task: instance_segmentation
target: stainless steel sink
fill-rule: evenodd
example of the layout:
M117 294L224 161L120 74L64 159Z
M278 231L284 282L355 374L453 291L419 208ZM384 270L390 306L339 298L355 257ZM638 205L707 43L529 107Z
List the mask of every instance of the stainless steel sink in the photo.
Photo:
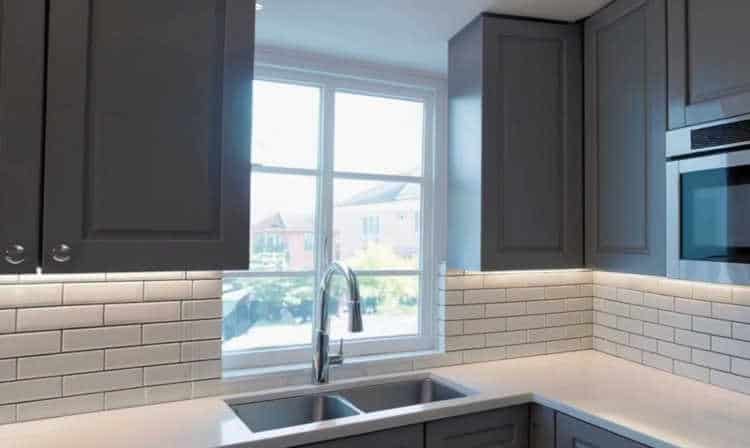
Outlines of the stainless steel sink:
M251 403L230 405L239 418L254 432L258 432L288 427L321 421L357 415L362 413L344 399L336 395L311 395Z
M381 384L339 391L338 393L359 409L365 412L371 412L433 402L465 397L467 394L451 386L431 378L420 379Z

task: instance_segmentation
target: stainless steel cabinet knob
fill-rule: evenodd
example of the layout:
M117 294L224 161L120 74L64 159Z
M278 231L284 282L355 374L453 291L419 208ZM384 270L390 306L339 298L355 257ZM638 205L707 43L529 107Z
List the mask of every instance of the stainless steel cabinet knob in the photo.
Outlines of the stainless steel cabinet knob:
M55 262L60 263L65 263L69 261L72 257L72 248L65 243L61 243L52 249L52 258Z
M25 261L25 247L19 244L9 244L4 251L4 258L7 263L14 265L19 265Z

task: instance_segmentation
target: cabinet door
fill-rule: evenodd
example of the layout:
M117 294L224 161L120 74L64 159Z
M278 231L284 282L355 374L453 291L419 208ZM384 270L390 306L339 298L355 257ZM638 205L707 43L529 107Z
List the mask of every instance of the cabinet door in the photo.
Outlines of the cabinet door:
M585 24L586 102L586 138L585 179L587 244L586 249L587 264L594 268L643 274L665 275L665 173L666 81L665 0L618 0L590 18Z
M382 431L363 435L340 439L332 440L304 446L303 448L349 448L353 447L360 448L422 448L424 445L424 429L422 425L411 426Z
M529 441L529 407L524 405L494 411L451 418L427 423L425 427L425 448L527 448Z
M483 142L482 191L483 269L571 268L583 266L582 154L582 66L581 27L575 24L567 25L486 17L483 38Z
M669 0L668 18L669 66L669 128L675 128L750 113L750 54L744 47L744 43L750 41L750 28L747 21L750 16L750 3L746 0Z
M42 138L43 134L45 4L45 0L1 0L0 5L0 273L34 272L38 265Z
M250 124L254 15L254 3L247 0L70 0L49 2L47 130L45 153L43 264L47 272L119 271L165 269L242 269L248 266Z
M557 448L647 448L647 447L628 439L619 436L600 428L588 424L563 414L557 412Z
M530 407L530 439L529 448L555 448L555 411L549 408L533 403Z

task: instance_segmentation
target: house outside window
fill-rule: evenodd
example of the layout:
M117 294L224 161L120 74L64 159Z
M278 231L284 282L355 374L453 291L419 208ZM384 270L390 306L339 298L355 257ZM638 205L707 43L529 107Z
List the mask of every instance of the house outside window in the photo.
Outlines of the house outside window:
M345 74L313 72L258 64L254 82L250 270L225 273L223 350L225 368L253 367L308 361L311 355L312 325L316 288L324 270L335 258L346 262L357 272L364 309L364 333L346 333L345 291L341 279L334 278L331 312L331 340L347 339L347 353L355 355L424 350L435 346L433 299L434 295L433 222L432 213L418 224L405 217L419 217L432 208L435 177L433 164L435 112L439 83L429 82L406 85L389 80L353 78ZM423 231L414 234L415 224Z

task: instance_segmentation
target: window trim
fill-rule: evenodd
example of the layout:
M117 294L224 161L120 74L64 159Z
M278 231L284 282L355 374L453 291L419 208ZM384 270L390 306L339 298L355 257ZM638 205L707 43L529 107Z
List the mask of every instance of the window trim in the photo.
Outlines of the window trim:
M334 248L332 238L326 238L324 245L317 241L317 235L333 235L333 216L326 213L333 210L333 179L410 182L419 184L421 189L421 203L420 266L417 270L378 271L357 271L358 275L399 276L420 275L419 335L381 337L345 342L345 352L350 356L364 356L433 350L437 347L437 283L438 261L445 250L439 243L444 224L444 201L435 201L435 197L443 191L443 166L444 137L437 132L438 123L445 121L445 86L443 80L409 75L400 76L388 70L364 70L369 76L363 76L363 68L347 66L339 61L313 61L327 70L311 69L309 59L294 58L295 64L282 57L282 64L267 54L265 58L256 58L255 79L314 86L321 89L320 140L317 168L288 168L254 165L249 168L255 172L310 175L316 176L318 186L315 228L314 258L317 266L327 265ZM335 93L340 91L390 98L421 101L424 105L424 127L422 176L408 176L337 171L333 170L333 109ZM223 352L224 369L242 369L275 366L308 362L312 355L311 344L292 346ZM225 278L280 277L312 276L316 287L320 277L314 270L303 271L273 272L225 271ZM334 74L329 67L336 67Z

